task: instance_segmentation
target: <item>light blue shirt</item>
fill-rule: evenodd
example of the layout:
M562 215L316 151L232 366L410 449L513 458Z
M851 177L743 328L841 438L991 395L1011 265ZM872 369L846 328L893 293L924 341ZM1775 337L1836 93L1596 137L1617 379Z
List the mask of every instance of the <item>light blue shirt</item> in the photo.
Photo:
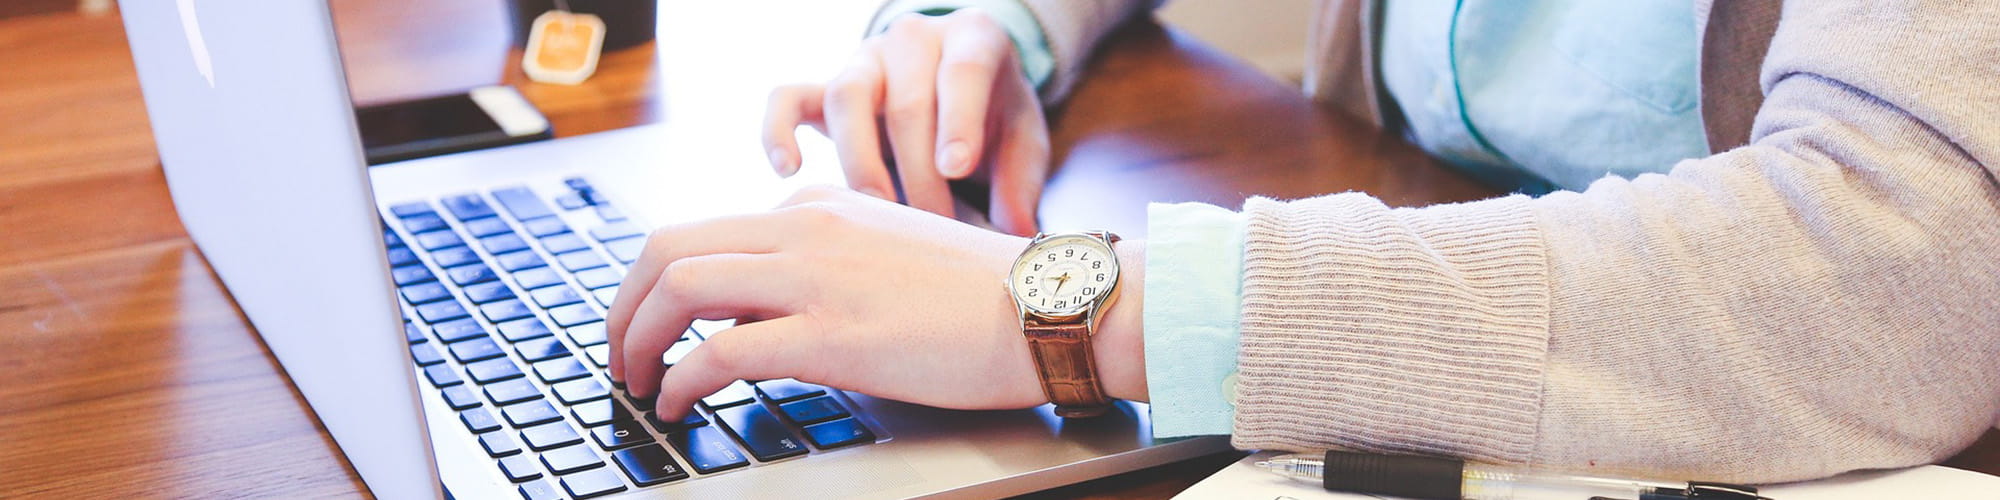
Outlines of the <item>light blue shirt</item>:
M1678 160L1706 156L1707 144L1697 108L1696 30L1689 0L1525 0L1399 0L1377 4L1384 9L1380 44L1381 82L1402 110L1408 138L1433 156L1495 187L1534 194L1563 189L1580 190L1605 175L1631 176L1668 170ZM1155 438L1229 434L1233 427L1245 222L1244 215L1212 205L1186 203L1149 205L1143 336ZM1024 60L1053 61L1031 14L983 2L981 7L1010 11L994 17L1015 35ZM934 13L944 4L971 4L941 0L923 2ZM1037 86L1046 81L1048 72L1029 72Z

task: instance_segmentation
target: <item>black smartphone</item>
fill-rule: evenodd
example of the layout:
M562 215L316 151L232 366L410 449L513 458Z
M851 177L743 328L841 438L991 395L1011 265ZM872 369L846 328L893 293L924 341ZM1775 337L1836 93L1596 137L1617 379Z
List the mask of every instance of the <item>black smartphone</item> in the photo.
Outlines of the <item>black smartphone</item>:
M554 136L546 118L513 88L505 86L487 86L473 89L464 93L438 96L360 107L356 113L367 161L371 165L549 139Z

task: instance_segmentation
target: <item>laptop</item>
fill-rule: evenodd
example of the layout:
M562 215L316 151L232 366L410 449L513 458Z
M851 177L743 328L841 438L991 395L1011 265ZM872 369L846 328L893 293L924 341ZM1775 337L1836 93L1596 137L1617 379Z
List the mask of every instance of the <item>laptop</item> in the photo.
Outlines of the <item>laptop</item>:
M951 411L895 402L793 380L742 381L709 398L687 420L663 423L608 380L602 315L649 227L769 207L805 182L837 182L837 177L780 180L764 167L751 127L742 127L745 143L712 144L698 129L715 126L682 113L657 125L366 168L328 6L315 0L128 0L120 6L169 187L178 213L193 240L371 491L380 498L795 498L996 497L1029 492L1228 449L1222 438L1155 442L1142 404L1123 403L1107 418L1066 421L1045 408L990 412ZM683 336L685 346L727 333L727 323L701 323ZM756 117L762 105L747 100L729 113ZM731 76L719 71L705 85L729 89Z

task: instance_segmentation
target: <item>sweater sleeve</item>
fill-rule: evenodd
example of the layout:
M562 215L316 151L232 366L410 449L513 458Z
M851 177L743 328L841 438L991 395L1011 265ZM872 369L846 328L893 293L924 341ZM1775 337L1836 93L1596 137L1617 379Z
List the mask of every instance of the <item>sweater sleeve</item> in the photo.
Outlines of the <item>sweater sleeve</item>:
M1756 483L1811 479L1856 469L1902 467L1938 461L1971 444L2000 414L2000 253L2000 193L1992 168L2000 158L2000 103L1992 83L2000 57L2000 3L1889 1L1876 2L1787 2L1760 79L1765 99L1748 146L1678 165L1669 173L1599 180L1584 191L1397 210L1364 195L1351 193L1285 203L1252 199L1248 211L1234 443L1239 447L1301 450L1331 447L1446 455L1559 468Z
M1035 16L1041 27L1054 61L1054 67L1049 79L1041 89L1040 96L1045 106L1055 106L1063 101L1079 79L1083 69L1104 37L1125 22L1137 16L1146 15L1166 0L1021 0Z

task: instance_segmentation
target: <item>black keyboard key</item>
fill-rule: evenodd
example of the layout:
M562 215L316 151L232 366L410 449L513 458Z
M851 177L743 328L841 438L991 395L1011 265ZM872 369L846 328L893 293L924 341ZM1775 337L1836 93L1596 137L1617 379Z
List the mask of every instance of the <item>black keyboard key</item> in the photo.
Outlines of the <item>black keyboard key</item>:
M542 218L523 222L523 225L528 234L537 238L570 232L568 227L560 218Z
M486 329L473 319L467 318L433 325L433 333L440 340L447 343L452 343L477 338L486 338Z
M513 272L546 266L546 262L535 252L522 250L496 256L501 268L509 272Z
M468 364L465 368L467 372L477 384L485 385L500 381L522 377L523 373L518 365L510 359L502 357Z
M495 213L487 203L476 193L469 193L442 198L441 204L459 220L470 220L495 215Z
M491 194L515 219L525 221L554 215L547 205L531 190L525 187L511 187L493 190Z
M595 253L586 249L556 255L557 259L564 269L574 272L606 266L607 264Z
M571 354L566 346L552 336L547 338L532 339L520 342L515 346L522 358L530 362L541 361Z
M551 269L544 267L515 272L513 276L516 282L523 289L532 290L556 284L564 283L561 276Z
M591 346L607 343L607 336L606 325L602 322L592 322L568 327L565 331L570 338L580 346ZM588 314L589 321L596 321L596 313L591 311L585 305L580 304L566 307L579 309Z
M390 249L407 248L402 238L392 231L387 230L385 222L384 235L385 247Z
M620 284L623 277L622 273L617 270L607 267L602 267L578 272L576 277L580 285L587 289L599 289Z
M579 444L543 453L541 457L545 465L552 471L560 475L566 474L597 467L603 465L597 453L588 446Z
M591 291L598 304L608 309L614 302L620 287L615 286L597 289Z
M701 341L690 335L685 334L682 338L674 343L662 356L662 360L665 365L669 367L677 364L689 353L700 345Z
M462 384L463 380L453 368L447 365L441 364L426 366L424 370L426 377L434 387L441 388Z
M432 346L428 344L419 344L410 347L414 361L420 366L428 366L444 362L443 356Z
M479 238L510 233L512 230L506 222L497 217L487 217L463 222L465 230L474 237Z
M429 340L416 325L405 319L403 325L403 329L405 333L407 343L413 344L426 342Z
M474 263L446 269L446 273L453 283L462 287L469 285L493 281L497 279L497 275L487 266L482 263Z
M419 234L449 228L445 221L434 213L425 213L401 218L403 228L411 234Z
M392 276L394 283L398 286L406 286L423 282L434 281L434 276L428 269L420 265L412 265L392 269Z
M627 238L631 238L643 235L644 231L636 225L629 222L616 222L590 229L589 233L595 239L601 242L607 242Z
M435 213L427 202L421 201L412 201L393 205L389 207L392 214L400 218L404 218L426 213Z
M519 492L525 500L563 500L563 493L546 481L533 481L519 485Z
M487 337L451 344L450 349L453 357L463 363L468 363L500 357L504 355L501 349L491 338Z
M769 461L804 454L809 450L804 443L792 436L789 430L763 406L752 404L716 410L716 418L743 442L753 456L762 461Z
M661 446L653 445L613 453L613 458L636 485L644 487L687 478L688 474L674 458Z
M461 420L469 431L475 434L493 431L501 428L500 424L490 412L484 409L477 408L464 411L459 414Z
M492 402L497 406L506 406L541 398L543 394L528 380L521 378L501 382L485 386L484 391Z
M464 287L464 294L475 304L485 304L514 297L514 292L505 284L497 281L493 281Z
M690 409L689 413L681 419L671 423L658 419L656 413L647 413L646 418L654 427L662 433L669 433L708 425L708 419L698 412ZM650 410L652 406L648 405L642 408Z
M535 303L545 309L553 308L582 302L582 298L578 294L573 287L565 286L552 286L534 290L530 294Z
M704 426L685 431L668 433L664 439L689 460L689 464L697 472L708 473L740 467L747 465L749 461L721 431L712 426Z
M481 404L477 394L468 387L461 385L447 388L441 391L444 398L450 407L454 410L463 410L480 406Z
M608 352L608 345L600 344L601 345L589 346L584 348L586 356L595 365L600 368L608 368L609 355Z
M613 258L622 263L629 264L636 261L642 254L647 240L643 238L628 238L606 243L605 246Z
M825 387L801 382L790 378L769 380L754 383L758 390L766 398L774 402L782 403L813 396L817 396L825 393Z
M542 451L558 447L581 443L583 437L567 424L562 422L555 422L525 429L521 431L522 438L531 450Z
M644 428L642 424L634 420L613 421L608 425L592 428L588 430L594 440L605 450L615 450L652 442L653 438Z
M528 248L527 244L520 236L510 233L484 237L479 240L482 247L490 253L495 255L524 250Z
M406 247L400 246L388 249L387 255L389 263L393 267L397 267L415 264L419 262L415 252Z
M451 297L449 291L439 283L433 282L426 282L400 288L403 298L411 304L418 305L439 301Z
M468 317L467 312L458 301L440 301L415 307L417 313L425 322L433 324Z
M566 491L579 500L607 495L625 490L626 486L618 474L608 469L598 469L585 471L562 477L560 481Z
M429 252L432 258L438 266L446 268L480 262L480 256L470 248L463 246L456 246Z
M481 313L491 322L498 323L533 317L533 312L525 304L518 300L510 299L480 306Z
M461 246L465 243L456 233L449 231L435 231L427 233L417 234L416 239L418 246L427 251L433 251L453 247Z
M827 449L859 443L872 442L875 438L874 434L870 431L857 420L852 418L848 418L806 427L805 434L813 444L823 449Z
M498 327L502 336L511 342L518 342L552 335L552 332L538 319L532 317L499 323Z
M519 444L510 434L502 432L492 432L478 435L480 443L489 455L493 457L499 457L517 454L521 451Z
M552 236L540 238L542 248L551 254L560 254L587 249L587 245L580 237L573 233L565 233Z
M823 396L782 404L779 409L791 421L800 425L807 425L845 417L850 415L842 405L832 398Z
M534 363L533 369L542 380L551 384L585 377L589 376L589 372L573 357L565 357Z
M584 378L556 384L551 387L559 401L567 405L572 405L609 397L609 390L596 380L589 378Z
M593 310L584 304L575 304L567 306L549 309L549 314L558 326L566 328L593 322L600 321L601 317Z
M745 404L753 401L755 397L755 392L746 382L738 380L729 384L722 389L702 399L702 403L712 410Z
M581 404L571 407L570 411L579 423L587 427L595 427L618 421L637 421L638 415L633 413L621 403L608 399L602 399Z
M501 408L503 415L510 424L517 428L522 428L560 420L561 416L554 407L545 401L531 401Z
M542 475L533 458L522 455L504 458L499 461L499 465L504 475L512 482L518 483L539 478Z
M555 198L556 204L566 210L578 210L590 206L589 203L577 194L572 193L562 195Z

